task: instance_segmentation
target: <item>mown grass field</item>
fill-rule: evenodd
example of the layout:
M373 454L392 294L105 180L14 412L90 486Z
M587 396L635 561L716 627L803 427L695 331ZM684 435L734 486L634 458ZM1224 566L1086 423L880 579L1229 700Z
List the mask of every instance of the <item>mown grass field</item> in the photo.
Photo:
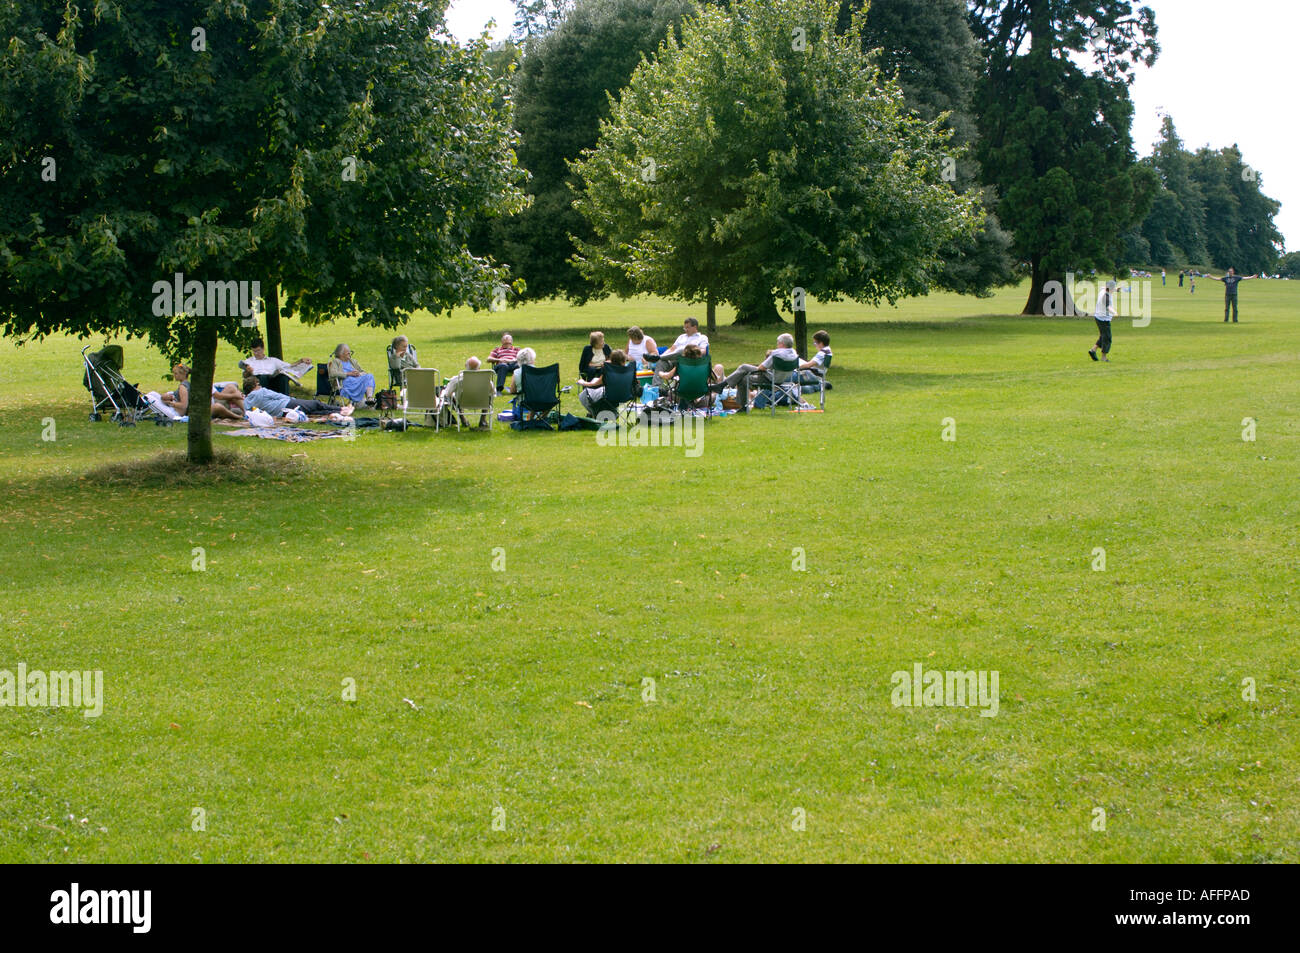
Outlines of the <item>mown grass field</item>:
M0 549L6 577L0 609L0 669L102 669L106 699L97 720L70 709L0 708L0 861L844 861L1295 862L1300 859L1300 622L1300 283L1252 281L1242 287L1242 324L1222 325L1220 286L1204 282L1194 297L1157 279L1151 325L1117 321L1112 364L1090 363L1091 319L1021 319L1022 287L984 301L940 295L889 308L810 305L810 326L830 329L836 357L827 414L757 414L709 422L699 458L672 447L600 447L592 433L374 433L298 446L216 435L218 445L280 459L306 453L307 472L246 485L109 488L83 479L92 468L184 447L184 429L89 423L75 340L0 345ZM588 329L605 328L613 345L633 321L667 343L691 308L659 300L414 320L408 331L424 362L449 373L471 352L483 356L505 326L572 377ZM892 672L924 668L999 672L1000 709L892 706ZM313 330L286 322L286 356L324 357L340 339L381 374L386 333L345 325ZM712 348L727 367L762 356L774 334L722 327ZM128 379L159 388L166 362L138 341L126 344ZM207 571L192 571L194 547L204 547ZM940 439L951 416L957 440Z

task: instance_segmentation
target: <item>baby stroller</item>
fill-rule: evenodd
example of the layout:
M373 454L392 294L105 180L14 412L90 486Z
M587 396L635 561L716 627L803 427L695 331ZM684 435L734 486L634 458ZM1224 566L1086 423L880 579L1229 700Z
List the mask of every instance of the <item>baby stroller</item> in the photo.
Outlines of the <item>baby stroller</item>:
M111 419L123 426L133 426L137 421L153 419L160 426L171 422L153 408L135 386L128 383L121 373L124 362L124 354L121 345L108 345L91 355L86 353L92 345L88 345L81 350L84 364L83 384L91 394L92 402L90 421L100 421L111 409Z

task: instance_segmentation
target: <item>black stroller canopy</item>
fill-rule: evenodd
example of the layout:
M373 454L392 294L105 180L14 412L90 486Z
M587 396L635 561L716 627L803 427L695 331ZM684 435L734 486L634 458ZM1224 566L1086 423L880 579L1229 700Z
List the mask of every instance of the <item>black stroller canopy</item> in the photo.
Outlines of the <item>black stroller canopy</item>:
M124 352L121 345L107 345L102 349L89 355L89 360L94 363L96 367L110 367L120 372L124 366Z

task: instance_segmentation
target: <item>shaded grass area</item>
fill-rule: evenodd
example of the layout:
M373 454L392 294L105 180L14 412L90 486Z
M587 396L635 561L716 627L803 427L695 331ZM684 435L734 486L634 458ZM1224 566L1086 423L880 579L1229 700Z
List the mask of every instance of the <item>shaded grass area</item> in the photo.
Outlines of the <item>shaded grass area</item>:
M99 487L151 488L193 487L232 484L254 484L299 479L305 476L307 468L303 460L283 459L217 448L209 465L191 464L185 451L164 451L150 458L103 464L90 469L82 478L89 485Z
M1016 318L1023 288L984 302L941 295L878 312L843 304L814 310L811 321L833 333L836 384L824 415L758 414L709 422L700 458L676 448L599 447L592 434L359 433L356 440L296 445L213 437L269 469L248 483L90 483L84 475L182 450L184 429L90 424L71 340L4 350L11 378L0 392L0 550L9 574L0 606L0 667L103 669L107 700L98 720L67 709L0 709L0 859L45 861L520 860L1297 861L1296 695L1300 343L1293 283L1250 282L1239 327L1218 325L1215 305L1158 288L1151 326L1118 325L1112 364L1089 363L1092 321ZM687 307L646 300L415 321L408 331L425 361L446 371L508 329L573 375L586 330L640 323L663 342ZM893 707L892 672L924 668L999 671L1001 710ZM384 332L286 326L286 350L321 355L345 338L369 369L382 368ZM775 333L722 328L713 350L728 367L761 356ZM127 346L128 377L153 387L164 364L138 344ZM193 572L193 548L204 547L207 571ZM57 440L41 440L45 417L55 418ZM941 440L944 418L955 421L956 441Z

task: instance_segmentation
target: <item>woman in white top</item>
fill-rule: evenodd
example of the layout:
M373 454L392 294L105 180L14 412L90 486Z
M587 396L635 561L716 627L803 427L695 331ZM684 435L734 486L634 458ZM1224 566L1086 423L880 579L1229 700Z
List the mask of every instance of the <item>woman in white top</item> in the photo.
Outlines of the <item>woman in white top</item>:
M645 354L650 353L657 359L658 347L654 339L645 334L638 326L633 326L627 330L628 344L625 352L629 362L635 364L642 361Z

